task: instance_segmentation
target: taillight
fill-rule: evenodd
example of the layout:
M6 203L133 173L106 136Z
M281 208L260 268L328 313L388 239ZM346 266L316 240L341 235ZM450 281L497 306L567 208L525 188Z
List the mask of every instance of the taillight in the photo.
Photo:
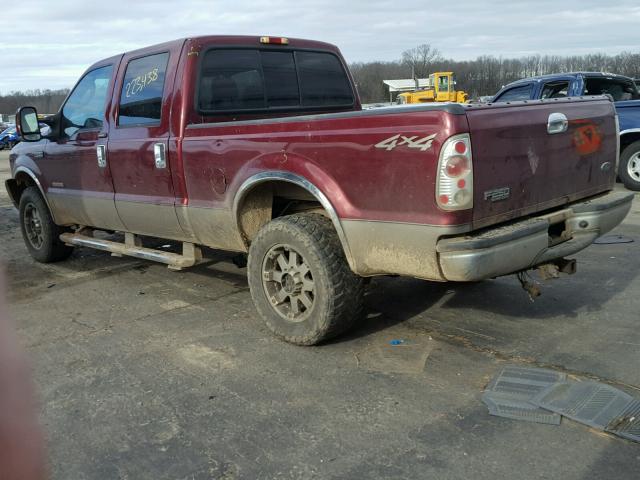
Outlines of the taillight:
M436 191L436 200L439 207L445 210L458 210L469 209L473 207L473 177L472 158L470 138L467 133L453 136L446 140L441 149L439 158Z

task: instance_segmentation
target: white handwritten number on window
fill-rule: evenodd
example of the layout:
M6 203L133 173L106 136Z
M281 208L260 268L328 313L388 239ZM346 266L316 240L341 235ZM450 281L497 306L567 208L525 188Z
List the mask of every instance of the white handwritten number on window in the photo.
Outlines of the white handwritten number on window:
M158 72L158 68L154 68L154 69L144 74L138 76L134 78L125 85L126 95L127 98L134 96L141 92L148 86L153 83L157 81L159 77Z

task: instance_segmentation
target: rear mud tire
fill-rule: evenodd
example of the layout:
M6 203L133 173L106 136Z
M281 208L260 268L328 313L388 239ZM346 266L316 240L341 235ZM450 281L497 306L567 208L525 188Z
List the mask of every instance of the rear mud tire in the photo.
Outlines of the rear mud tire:
M337 234L331 221L320 214L308 213L287 216L275 219L262 228L250 246L248 260L248 279L253 300L260 315L273 334L286 341L298 345L314 345L334 337L348 330L362 314L365 279L354 274L349 267Z
M640 141L636 141L627 146L622 152L620 156L620 161L618 174L622 182L627 189L634 191L640 191Z
M50 263L65 260L71 255L73 248L60 241L59 237L65 230L54 223L48 208L38 189L34 187L28 187L20 197L19 210L20 227L25 244L31 256L40 263Z

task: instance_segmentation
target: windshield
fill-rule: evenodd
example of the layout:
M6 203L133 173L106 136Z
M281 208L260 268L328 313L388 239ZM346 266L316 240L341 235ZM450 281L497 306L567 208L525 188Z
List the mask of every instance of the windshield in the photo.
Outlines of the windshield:
M632 81L623 79L607 77L594 77L585 79L585 95L597 95L608 94L612 96L615 101L619 101L640 99L640 95Z

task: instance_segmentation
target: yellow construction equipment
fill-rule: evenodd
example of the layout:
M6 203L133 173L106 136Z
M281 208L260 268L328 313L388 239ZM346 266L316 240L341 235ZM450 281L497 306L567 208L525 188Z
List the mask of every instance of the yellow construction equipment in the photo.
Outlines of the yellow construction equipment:
M468 101L468 94L463 91L455 91L455 76L453 72L436 72L429 75L429 85L424 88L417 88L417 81L415 91L401 93L397 96L396 103L401 104L411 104L431 102L456 102L463 103Z

